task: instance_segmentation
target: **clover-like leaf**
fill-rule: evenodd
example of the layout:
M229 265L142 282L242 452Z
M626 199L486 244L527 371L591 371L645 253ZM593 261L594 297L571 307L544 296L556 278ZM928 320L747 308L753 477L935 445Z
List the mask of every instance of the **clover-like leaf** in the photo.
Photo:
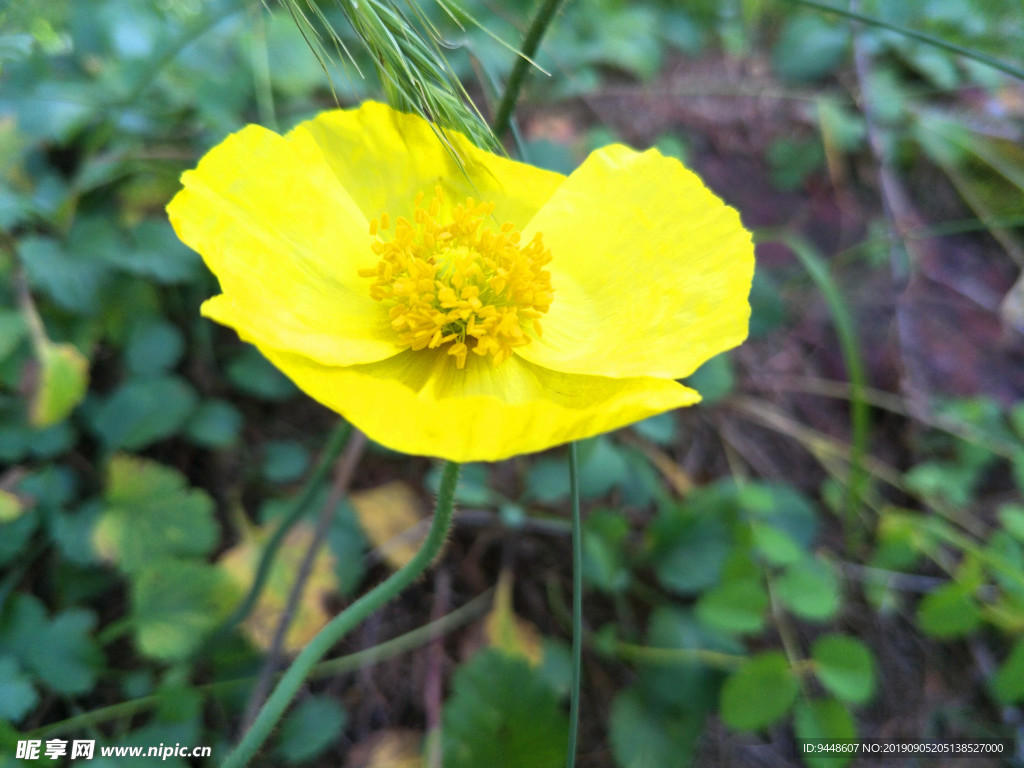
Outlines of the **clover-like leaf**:
M125 572L136 572L167 558L206 555L216 543L218 532L213 516L213 501L204 491L189 487L185 478L175 470L150 460L124 455L116 455L111 459L108 471L108 483L104 496L106 502L93 533L93 543L101 557L116 564Z

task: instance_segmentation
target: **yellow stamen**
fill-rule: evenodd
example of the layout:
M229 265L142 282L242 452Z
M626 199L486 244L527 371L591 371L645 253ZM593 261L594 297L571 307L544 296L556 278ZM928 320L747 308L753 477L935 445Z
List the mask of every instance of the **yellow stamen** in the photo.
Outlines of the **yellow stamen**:
M369 291L373 299L389 303L389 315L400 344L414 350L447 346L447 354L454 357L458 368L464 368L469 350L480 356L491 355L495 366L511 356L514 348L527 344L540 333L539 317L548 311L553 295L549 272L543 268L552 260L538 233L527 245L521 245L521 235L511 223L504 223L496 233L483 225L495 208L494 203L478 203L471 198L455 206L447 223L437 221L444 201L439 186L425 209L423 192L417 196L413 223L399 216L389 241L382 239L391 222L386 212L370 223L370 234L377 237L371 248L381 259L375 269L359 270L360 276L376 278Z

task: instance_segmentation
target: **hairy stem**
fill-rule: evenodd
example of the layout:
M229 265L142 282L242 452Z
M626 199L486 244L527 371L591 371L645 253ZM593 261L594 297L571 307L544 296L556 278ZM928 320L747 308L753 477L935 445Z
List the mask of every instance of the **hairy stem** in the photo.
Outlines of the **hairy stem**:
M422 574L440 552L450 527L459 468L458 463L448 462L444 468L434 518L422 547L407 564L343 611L321 630L300 653L286 672L258 714L252 726L223 764L223 768L239 768L247 764L264 742L307 677L315 664L348 632L396 596Z

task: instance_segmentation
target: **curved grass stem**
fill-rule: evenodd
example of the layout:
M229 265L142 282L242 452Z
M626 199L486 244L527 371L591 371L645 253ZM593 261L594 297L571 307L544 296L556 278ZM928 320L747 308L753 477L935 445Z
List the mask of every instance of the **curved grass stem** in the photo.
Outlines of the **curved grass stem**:
M434 518L423 545L409 562L376 587L353 603L330 622L308 643L282 677L278 684L239 743L223 764L223 768L239 768L245 766L264 742L315 665L341 638L370 615L394 598L422 574L438 555L444 543L451 523L459 465L449 461L444 467Z

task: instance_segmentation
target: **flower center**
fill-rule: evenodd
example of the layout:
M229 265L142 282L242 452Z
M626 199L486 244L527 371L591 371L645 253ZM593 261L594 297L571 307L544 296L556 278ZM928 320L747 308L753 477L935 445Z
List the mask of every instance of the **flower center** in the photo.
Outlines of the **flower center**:
M540 316L548 311L553 295L549 273L542 268L552 259L538 232L527 245L520 245L521 236L511 223L504 223L497 232L484 226L494 209L494 203L476 203L472 197L454 207L450 222L437 221L443 199L440 186L425 209L422 192L417 196L414 223L400 216L395 223L393 234L386 240L390 219L386 213L371 222L369 233L377 238L371 249L381 258L376 268L359 271L360 276L376 278L369 291L373 299L390 304L389 315L400 344L414 350L447 346L447 354L455 357L458 369L464 367L469 351L482 356L491 355L495 365L510 357L514 348L528 344L532 335L541 336Z

